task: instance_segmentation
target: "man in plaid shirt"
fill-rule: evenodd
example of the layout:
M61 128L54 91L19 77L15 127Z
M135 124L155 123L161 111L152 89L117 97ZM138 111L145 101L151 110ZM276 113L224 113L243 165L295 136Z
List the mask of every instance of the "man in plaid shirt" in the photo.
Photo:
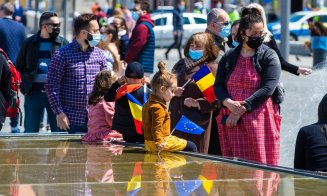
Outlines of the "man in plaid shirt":
M88 95L92 92L95 75L100 71L106 69L106 59L101 49L95 47L99 42L101 38L99 27L95 15L91 14L82 14L74 20L74 28L76 36L72 42L64 47L56 51L51 62L45 87L50 104L52 109L56 115L57 124L60 130L68 131L68 133L87 132L87 105Z

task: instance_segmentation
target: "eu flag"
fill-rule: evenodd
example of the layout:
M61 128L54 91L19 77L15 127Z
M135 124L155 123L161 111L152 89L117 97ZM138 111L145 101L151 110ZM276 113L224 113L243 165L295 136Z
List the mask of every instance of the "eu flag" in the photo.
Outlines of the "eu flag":
M176 181L174 182L176 190L177 190L179 196L187 196L194 192L197 189L202 185L202 181L198 179L194 180L182 181Z
M183 115L176 125L175 128L175 129L180 131L192 134L197 134L199 135L206 131L205 130L188 119Z

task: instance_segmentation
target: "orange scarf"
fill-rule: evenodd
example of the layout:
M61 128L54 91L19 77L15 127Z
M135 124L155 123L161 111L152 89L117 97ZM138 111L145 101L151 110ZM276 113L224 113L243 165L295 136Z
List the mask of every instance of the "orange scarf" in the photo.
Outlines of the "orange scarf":
M142 87L142 84L125 84L118 89L117 90L116 94L115 101L126 95L126 93L131 93L137 90Z

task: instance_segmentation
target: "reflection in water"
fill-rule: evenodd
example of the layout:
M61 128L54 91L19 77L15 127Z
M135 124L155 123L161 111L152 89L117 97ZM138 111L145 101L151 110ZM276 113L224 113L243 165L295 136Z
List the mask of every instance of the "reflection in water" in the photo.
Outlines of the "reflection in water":
M142 195L151 195L149 194L158 195L166 195L171 193L171 189L170 184L172 180L172 176L179 176L180 172L178 168L186 164L186 160L184 156L179 154L175 154L167 152L164 152L159 155L147 153L144 158L144 163L143 168L146 172L143 173L142 180L147 181L157 181L159 182L147 183L142 185Z
M86 164L87 174L87 181L90 182L114 182L114 178L113 174L111 156L118 156L122 154L123 146L119 145L109 145L103 148L100 148L99 145L93 145L87 144L83 146L85 146L87 150L87 160Z
M93 144L84 144L84 146L87 150L86 173L87 178L87 182L91 182L91 183L95 182L106 183L111 183L115 182L113 173L112 164L112 157L115 156L119 156L121 155L123 150L123 146L119 145L108 144L102 145L104 146ZM96 186L90 186L88 187L89 191L89 195L96 195L97 189L93 190ZM114 189L109 192L119 193L118 189L117 191L113 188Z
M193 162L184 167L182 168L183 176L179 181L174 181L176 192L177 192L181 195L195 194L196 195L217 195L219 194L218 189L215 184L216 184L217 176L217 163L207 162L202 163L200 164L196 162ZM182 179L184 178L188 179L186 180ZM190 168L192 168L191 172Z
M59 143L55 151L52 151L49 156L51 165L48 169L46 177L47 177L46 182L49 183L63 183L61 182L71 183L68 189L63 190L62 195L87 195L87 188L85 183L79 183L86 181L85 171L86 171L85 165L86 159L86 148L70 148L71 143L67 141L59 142ZM55 188L57 187L48 187L46 190L46 196L52 195L57 195Z
M155 154L147 154L143 148L124 147L119 145L83 144L79 141L33 140L0 140L0 195L32 195L47 196L56 195L65 196L84 195L88 196L105 195L205 195L293 195L294 193L302 195L322 195L327 192L326 180L311 179L306 177L287 175L282 173L272 172L215 161L195 157L181 154L163 153L159 156ZM279 186L280 181L284 182Z
M18 159L17 154L18 153L13 150L9 149L5 149L7 143L3 142L0 141L0 149L3 149L0 154L1 158L0 160L0 164L4 164L7 166L3 167L0 167L0 174L1 184L9 184L9 189L6 190L6 192L0 192L6 195L18 195L19 191L19 179L18 175L19 167L19 163Z
M327 194L327 180L316 180L308 181L308 179L300 178L299 179L295 178L294 181L294 187L295 195L298 196L306 196L310 195L319 196L317 195L326 196Z
M248 168L217 162L199 162L186 159L183 155L179 154L166 153L161 155L161 157L155 154L146 154L144 161L143 170L142 181L158 181L154 183L142 183L141 188L142 195L147 195L151 193L155 195L169 195L173 193L178 193L178 195L262 195L269 196L278 194L278 186L280 179L279 173L270 172L261 170L255 170Z
M220 194L225 195L263 195L268 196L273 195L277 195L278 191L278 186L280 179L280 177L278 173L271 172L262 170L254 170L247 168L237 167L233 165L219 164L218 169L219 173L218 174L218 178L223 180L218 184Z

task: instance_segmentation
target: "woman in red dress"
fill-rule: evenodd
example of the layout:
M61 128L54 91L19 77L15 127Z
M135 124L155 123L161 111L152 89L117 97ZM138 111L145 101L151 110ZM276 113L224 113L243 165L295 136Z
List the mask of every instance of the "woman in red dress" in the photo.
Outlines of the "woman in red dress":
M280 129L281 117L279 114L279 105L272 102L272 95L280 78L281 66L277 54L270 48L262 44L266 35L262 18L256 9L250 8L246 8L249 14L245 16L241 19L239 29L236 38L239 43L239 46L227 52L219 63L215 84L215 93L218 99L222 102L223 106L220 113L217 118L221 147L223 156L235 157L271 165L278 165L280 152Z

